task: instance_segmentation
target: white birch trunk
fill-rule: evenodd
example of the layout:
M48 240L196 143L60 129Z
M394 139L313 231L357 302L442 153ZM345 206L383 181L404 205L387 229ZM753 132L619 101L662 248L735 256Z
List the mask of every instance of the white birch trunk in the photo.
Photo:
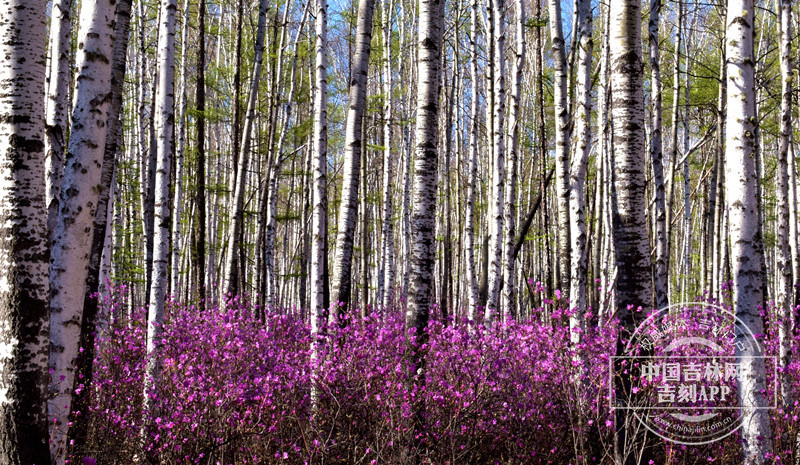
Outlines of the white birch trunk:
M523 0L515 0L516 13L515 32L515 41L516 53L514 64L513 79L511 85L511 106L509 114L508 133L509 142L508 177L509 183L506 192L505 219L505 233L504 294L503 299L505 303L506 311L515 316L517 304L516 299L516 262L513 251L516 239L516 223L517 179L519 167L519 121L525 50L525 6Z
M392 199L394 188L393 178L394 160L392 149L392 69L391 52L392 48L391 33L391 13L393 6L393 0L383 0L383 76L384 112L383 136L384 152L383 181L383 215L381 255L381 265L378 284L378 303L384 309L389 307L394 301L395 262L394 257L394 228Z
M608 304L612 289L609 289L609 278L611 265L611 253L613 234L613 227L611 219L611 198L612 190L610 184L611 180L609 158L610 137L609 112L609 36L610 12L607 6L604 13L604 31L603 44L601 52L600 74L598 94L598 138L599 148L598 152L599 158L597 165L606 195L603 196L603 213L601 218L602 238L601 266L603 270L600 279L600 299L598 311L598 324L602 325L608 315L614 313L608 308L613 306Z
M558 245L557 249L558 265L558 272L560 279L559 287L565 292L569 289L570 260L569 186L569 112L567 102L569 92L568 87L568 76L562 25L561 2L557 1L548 2L550 17L549 21L551 36L555 78L553 89L555 112L555 165L557 208L557 215Z
M656 251L654 281L655 301L656 308L660 309L668 306L668 263L667 220L664 179L664 164L662 134L662 87L660 66L659 28L660 22L661 0L651 0L648 36L651 77L651 96L650 101L652 109L650 144L650 156L653 168L653 179L655 186L655 229Z
M791 151L790 147L792 140L792 100L791 25L791 0L780 0L780 62L782 87L780 137L776 178L778 219L777 226L776 265L776 284L777 290L775 300L779 317L779 366L785 370L790 363L791 340L792 336L791 315L793 308L793 299L792 260L790 246L790 224L793 220L790 213L789 169L793 167L789 159ZM780 385L782 404L786 408L791 408L793 401L791 380L787 372L780 372Z
M0 6L0 118L0 463L11 465L27 465L33 463L50 463L46 411L48 375L48 249L46 199L44 191L45 173L45 135L44 88L46 27L45 22L45 1L3 0Z
M439 132L439 96L441 73L441 59L443 31L444 0L420 0L419 5L420 10L417 49L417 104L416 127L416 155L413 178L413 197L411 219L412 227L410 285L406 316L407 327L416 327L417 347L425 341L424 332L428 326L430 308L432 304L435 245L436 200L437 184ZM419 369L421 360L416 356L415 369Z
M494 65L494 102L492 126L493 135L492 140L493 147L491 227L492 225L488 296L485 312L485 325L490 328L499 309L500 285L502 281L503 273L502 262L503 254L505 167L505 134L504 130L505 114L505 4L504 0L493 0L493 6L494 10L492 15L494 39L493 55Z
M48 410L51 432L51 454L56 465L64 465L67 433L80 331L95 211L99 194L93 187L100 183L110 101L107 97L110 91L112 49L114 33L115 3L109 0L81 4L78 38L77 70L69 147L66 155L59 210L51 253L50 281L51 289L50 340L51 344L50 367L53 384Z
M753 0L728 0L726 46L728 85L726 128L726 203L728 208L734 309L736 315L754 334L762 334L764 330L759 308L763 305L761 263L760 257L763 253L759 239L759 214L757 210L757 185L755 159L755 134L756 126L753 36L755 13ZM737 350L737 360L740 364L739 380L739 396L743 426L741 431L744 463L756 465L766 463L765 454L772 452L772 441L766 400L762 392L765 387L765 369L763 359L754 357L762 355L761 351L750 349L746 343L745 350ZM737 340L746 336L737 329Z
M338 219L334 274L334 297L340 314L347 310L351 302L353 248L358 210L359 190L359 180L361 167L363 118L366 107L368 65L371 52L372 28L372 21L374 10L374 0L359 0L355 40L356 42L349 91L349 102L345 134L345 146L342 193Z
M158 78L155 95L156 109L155 117L156 151L155 197L154 210L154 251L151 275L152 279L149 302L146 347L147 360L143 392L145 421L143 425L148 425L148 415L151 409L151 393L157 386L160 370L160 340L161 330L164 323L168 277L171 214L170 201L170 175L174 120L175 27L177 4L177 0L161 0L158 40Z
M479 4L478 0L473 0L471 4L471 29L470 36L471 56L470 61L471 65L471 100L469 150L469 164L468 173L469 181L465 226L467 262L468 298L468 321L472 322L475 318L474 314L478 304L479 297L478 292L477 271L475 259L475 224L476 220L475 207L478 180L477 176L478 166L478 134L479 126L478 115L479 109L478 50L478 20Z
M49 54L47 64L47 93L45 102L46 134L45 142L46 204L48 211L47 227L50 241L52 240L58 214L63 170L63 165L68 121L70 74L70 41L72 30L71 12L72 0L53 0L49 36Z
M609 62L610 68L613 132L612 138L614 150L612 160L615 191L612 195L614 246L616 253L616 311L622 327L621 334L632 334L637 320L636 308L642 307L643 313L652 306L652 278L645 208L645 127L641 33L641 2L637 0L612 0L610 4L610 55ZM624 409L616 409L615 414L615 425L616 429L614 453L616 464L628 463L630 451L626 439L629 430L624 426L629 415Z
M618 267L617 284L618 317L628 330L633 329L634 317L628 306L649 308L652 304L651 273L645 207L645 184L644 161L645 146L642 57L640 22L640 4L635 0L611 0L610 59L613 133L614 161L614 171L617 210L614 214L614 239Z
M311 352L311 362L313 366L318 356L320 326L325 323L327 310L324 300L326 282L324 276L327 253L326 241L327 231L327 215L325 198L327 194L327 0L315 0L315 32L316 36L315 51L314 117L312 155L313 178L311 248L310 298ZM311 399L316 403L316 373L312 373Z
M571 275L570 280L569 307L572 312L570 316L570 338L574 347L581 343L584 328L583 315L586 311L586 291L587 261L585 215L585 203L584 184L592 141L591 124L591 71L593 42L592 37L592 16L590 0L577 0L577 30L580 35L578 45L578 63L577 68L575 132L577 138L570 171L570 205Z

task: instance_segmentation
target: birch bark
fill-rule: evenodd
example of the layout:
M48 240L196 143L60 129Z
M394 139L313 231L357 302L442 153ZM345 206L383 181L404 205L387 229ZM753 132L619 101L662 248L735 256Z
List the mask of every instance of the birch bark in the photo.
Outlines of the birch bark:
M327 308L325 296L327 292L327 284L325 277L327 258L327 204L326 200L327 190L327 8L327 0L316 0L315 23L316 40L315 45L314 119L312 163L313 173L311 262L310 319L312 339L312 351L311 356L312 366L318 355L318 335L327 318ZM312 384L312 401L314 397L313 385Z
M515 43L516 53L514 64L513 79L511 85L511 104L508 127L509 151L508 169L509 173L509 184L506 193L505 228L505 257L503 282L504 282L504 300L507 311L516 317L517 300L516 295L516 261L514 251L514 244L516 237L516 223L517 179L519 167L519 156L520 112L524 62L526 50L525 35L525 3L521 0L515 0L516 13L515 30Z
M115 2L110 0L81 4L78 36L77 73L72 114L72 127L65 162L59 210L51 252L50 275L51 292L50 337L50 367L52 379L56 381L51 387L51 401L48 405L48 417L51 421L51 455L56 465L62 465L66 458L66 440L78 349L92 235L86 233L92 231L99 194L94 188L100 181L110 105L112 48L114 37Z
M392 198L394 193L393 175L394 171L394 158L392 150L392 105L393 101L392 94L392 67L391 52L392 48L391 23L391 14L394 4L393 0L383 0L383 81L384 106L383 111L384 122L383 127L384 160L383 175L383 215L381 255L381 266L379 278L378 304L387 309L394 301L395 262L394 257L394 227Z
M650 145L650 157L652 161L655 190L655 227L656 251L654 281L655 301L656 308L660 309L668 306L668 256L669 252L667 239L666 208L664 176L664 163L662 139L662 87L660 67L659 29L660 23L661 0L651 0L648 36L651 77L651 99L652 111Z
M782 87L781 92L781 117L778 159L776 178L778 216L776 254L776 282L777 290L775 301L779 314L779 366L785 370L789 366L792 336L791 317L793 302L792 257L790 247L790 209L789 170L792 166L790 159L790 146L792 142L792 99L791 26L791 0L780 0L780 63ZM781 398L784 406L789 409L793 404L791 380L786 372L781 372L780 381Z
M48 252L46 200L43 190L45 179L45 134L44 88L46 27L45 22L45 1L5 0L0 3L0 113L0 349L0 462L11 465L27 465L33 463L50 463L46 411L48 375Z
M47 63L47 93L45 102L46 134L45 142L46 204L48 211L48 234L51 242L58 215L68 120L70 75L70 41L72 30L72 21L71 16L72 0L55 0L52 5L49 38L49 55Z
M569 197L570 203L571 276L570 281L570 328L571 341L575 347L582 341L581 335L584 329L583 314L586 310L586 285L587 267L584 184L592 141L591 124L591 71L593 42L592 37L592 16L590 0L577 0L577 30L580 35L578 45L575 125L577 138L570 171Z
M503 257L505 166L505 135L504 131L505 109L505 0L493 0L492 5L494 10L492 15L494 40L493 52L494 70L493 100L492 139L493 153L492 176L492 187L491 191L492 201L491 217L492 227L488 296L484 322L487 327L491 327L499 309L500 286L503 275L502 261Z
M569 92L568 87L568 74L562 26L561 1L549 1L550 27L555 78L553 91L555 108L555 143L557 214L558 245L557 246L559 287L564 293L570 288L569 283L571 259L570 254L569 191L569 112L567 102Z
M478 185L478 138L479 122L478 118L479 108L478 53L478 20L479 4L478 0L473 0L470 9L471 27L470 38L471 56L470 60L471 80L471 100L469 150L469 166L468 170L469 183L465 224L466 236L468 283L468 321L473 321L479 298L478 292L477 271L475 260L475 225L476 219L475 204Z
M414 182L411 221L412 226L410 288L406 314L406 326L415 328L416 334L412 341L413 359L412 373L419 384L424 382L425 357L423 347L427 341L427 329L432 298L435 249L436 197L437 187L439 128L439 94L441 82L441 59L443 37L445 0L420 0L417 51L417 83L416 154L413 178ZM421 435L424 424L422 405L414 405L414 432Z
M641 4L640 0L612 0L610 4L610 51L611 117L614 124L612 138L614 150L612 160L615 192L611 194L617 271L616 284L617 315L622 326L621 333L633 334L637 316L636 310L639 306L646 311L652 304L652 276L645 210L645 126L643 84L643 69L640 18ZM616 432L614 453L616 464L627 463L631 454L626 448L626 411L618 408L615 413ZM618 343L618 352L622 346Z
M372 26L375 0L360 0L358 8L355 51L349 91L349 103L345 133L345 148L343 174L342 199L340 206L334 270L334 296L339 314L346 312L351 300L353 248L358 210L360 166L362 155L362 130L366 106L368 65L371 52Z
M168 277L171 215L170 200L170 175L173 139L174 117L175 20L176 21L177 0L162 0L160 6L160 15L158 49L158 78L155 96L156 108L155 118L156 148L156 164L154 198L154 246L147 328L146 351L146 368L144 380L143 407L144 416L151 413L153 396L156 389L160 372L160 341L161 329L164 323Z
M759 214L757 210L757 185L755 159L755 134L757 122L755 106L753 34L755 13L753 0L728 0L726 25L727 87L726 148L726 202L728 210L731 247L730 263L733 279L733 298L735 315L755 334L761 334L764 330L759 308L763 304L761 259L763 252L759 238ZM740 364L739 381L739 392L743 426L741 432L744 462L748 464L766 464L765 454L773 451L767 404L762 391L765 387L764 360L756 357L763 354L746 346L745 350L737 350L737 360ZM742 339L746 336L737 328L736 339Z

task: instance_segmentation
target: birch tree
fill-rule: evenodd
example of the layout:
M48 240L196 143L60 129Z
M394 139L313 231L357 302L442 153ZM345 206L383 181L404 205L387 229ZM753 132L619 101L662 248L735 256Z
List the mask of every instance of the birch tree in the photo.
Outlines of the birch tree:
M656 251L654 277L655 306L659 309L668 306L668 258L669 253L667 237L667 219L664 178L664 163L662 137L662 87L660 67L659 29L660 23L661 0L650 0L650 14L648 28L649 60L651 73L650 78L651 129L650 142L650 157L652 164L655 193L655 202L654 206Z
M617 280L618 315L626 327L633 322L628 306L649 308L652 304L651 276L645 214L644 137L644 121L642 55L639 11L641 7L633 0L614 0L611 4L610 53L612 119L616 126L612 137L614 149L615 169L614 173L617 202L617 210L614 214L614 238L619 272Z
M325 277L327 258L327 205L326 201L327 189L327 0L315 0L315 66L313 103L314 107L312 158L313 178L311 247L312 251L311 262L310 319L312 339L312 364L318 355L317 340L321 325L326 321L328 309L325 300L327 284Z
M504 0L492 0L493 14L492 14L494 41L492 59L494 63L493 104L492 135L493 153L491 203L491 229L492 233L491 242L488 297L485 312L485 326L491 327L496 313L499 309L500 286L502 279L503 240L504 206L505 134L504 130L505 114L505 4Z
M78 386L83 385L83 389L76 390L73 403L73 412L84 412L74 416L68 438L72 450L79 451L85 447L89 432L89 418L85 412L89 412L94 360L98 313L100 308L100 298L96 295L104 283L104 277L102 271L104 255L109 259L106 248L111 230L111 223L109 219L113 206L112 191L117 172L116 159L122 136L121 122L122 102L122 92L126 67L127 50L132 0L118 0L116 5L115 36L112 57L111 88L111 107L109 113L100 181L98 188L99 194L90 250L88 274L83 302L83 312L81 324L80 345L77 368L79 372Z
M436 204L439 138L439 93L441 82L441 58L443 38L445 0L419 0L419 21L417 43L417 102L416 125L416 155L413 178L413 204L411 218L412 228L410 286L406 315L406 326L415 328L416 336L412 342L413 358L413 371L419 383L424 382L424 354L421 347L427 342L427 329L432 302L435 243ZM414 432L421 432L423 419L420 405L414 407Z
M51 454L56 465L63 465L65 458L66 440L78 349L85 287L88 273L91 234L97 206L98 192L94 188L100 181L110 104L109 100L115 5L114 0L99 0L92 3L83 3L80 10L74 103L72 113L72 126L65 162L58 217L51 252L50 275L51 294L50 335L50 367L52 379L56 381L52 386L51 401L48 405L48 417L51 421Z
M632 335L635 325L635 314L629 308L649 308L652 304L651 271L645 209L645 175L644 171L645 133L643 83L643 71L640 18L641 2L637 0L612 0L610 4L610 42L611 118L614 123L612 138L614 150L614 184L616 195L615 211L613 215L614 241L618 271L616 288L617 314L623 327L622 331ZM626 450L626 411L618 408L615 413L615 460L617 464L627 463L630 451Z
M392 149L392 102L392 85L393 81L391 53L392 47L391 22L391 12L393 8L393 0L383 0L383 56L382 81L384 101L383 110L383 141L384 145L383 190L383 209L382 228L381 261L379 276L378 304L384 308L388 308L394 301L394 283L395 277L393 204L392 199L394 188L393 178L394 166L394 161Z
M47 220L44 189L45 171L45 121L44 102L45 42L46 31L44 11L45 1L6 0L0 3L0 119L0 462L10 465L26 465L34 463L50 463L46 411L48 375L48 261Z
M577 0L577 28L580 38L578 43L575 128L577 139L570 169L569 197L570 203L571 276L570 281L569 306L572 311L570 318L571 341L575 346L581 342L583 327L583 314L586 310L586 294L587 260L585 214L584 186L592 139L591 126L591 71L593 43L592 38L592 16L590 0Z
M562 26L561 2L557 1L548 1L550 17L549 21L551 37L555 79L553 89L555 112L555 165L557 208L557 222L558 242L557 247L559 287L563 292L570 288L569 281L571 260L570 256L569 177L569 112L567 104L567 99L569 94L567 64Z
M776 254L777 291L775 300L779 315L779 365L784 370L788 368L790 355L792 334L791 315L793 307L793 274L790 244L790 221L794 221L790 215L789 170L793 168L789 160L792 140L792 76L791 49L791 0L780 0L780 43L781 93L781 114L780 137L776 178L778 216ZM787 408L791 408L793 401L791 379L783 370L780 377L780 388L783 405Z
M155 182L154 251L152 277L153 281L150 291L147 328L146 350L147 360L143 395L145 416L153 407L151 393L156 387L160 372L159 339L164 322L168 279L171 214L170 201L170 166L172 155L174 116L175 18L177 7L177 0L161 0L158 40L158 78L155 96L156 101L155 127L157 142L157 162Z
M726 177L726 202L728 210L731 247L731 268L733 279L733 305L736 316L755 334L762 334L764 329L759 307L763 306L761 263L762 250L759 238L759 215L757 209L755 150L756 113L755 108L753 35L755 13L753 0L728 0L726 24L727 92L725 157ZM736 354L740 367L738 378L742 425L741 433L744 464L766 464L765 454L772 451L772 441L766 400L763 394L765 387L765 369L761 351L743 343L744 350L737 348ZM747 336L737 325L736 340L742 340Z
M508 173L508 188L506 192L505 219L505 257L503 283L504 281L504 300L507 310L514 315L517 304L516 299L516 258L514 252L514 243L516 239L516 200L517 180L519 165L520 111L522 94L523 72L526 48L525 37L525 26L526 18L524 1L516 0L515 5L516 12L515 21L515 55L511 89L511 106L509 114L508 133L509 146Z
M49 54L47 65L45 112L46 118L45 158L46 180L46 203L48 210L48 232L50 241L55 228L58 212L68 122L70 74L70 41L72 30L72 20L71 16L72 0L53 0L49 36Z
M468 188L465 225L467 264L468 296L468 320L473 321L479 298L478 292L477 271L475 260L475 225L476 219L475 204L477 192L478 150L478 138L479 122L478 118L479 106L478 53L478 24L479 0L473 0L470 9L471 30L470 37L471 101L468 164Z
M334 295L340 314L346 311L351 301L353 247L358 208L359 177L363 143L362 136L364 113L366 109L367 77L371 49L374 0L359 0L356 33L355 55L353 60L345 134L345 148L343 174L342 199L340 206L334 270Z

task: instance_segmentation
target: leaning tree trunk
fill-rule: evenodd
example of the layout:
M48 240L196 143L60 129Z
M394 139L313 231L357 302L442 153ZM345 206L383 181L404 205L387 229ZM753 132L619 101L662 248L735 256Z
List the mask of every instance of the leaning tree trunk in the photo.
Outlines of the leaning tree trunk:
M239 165L236 175L236 182L231 214L232 224L227 245L226 262L224 269L224 279L220 289L221 293L220 301L224 303L226 294L235 293L237 289L236 280L236 262L235 257L238 252L238 244L240 233L243 227L243 213L245 190L247 178L251 137L259 86L263 56L267 9L268 5L267 0L260 0L259 15L255 48L255 55L244 125L241 142L239 158Z
M573 346L580 345L584 328L583 315L586 309L587 250L586 245L585 206L584 186L592 139L591 128L591 68L593 43L592 38L592 16L590 0L578 0L577 7L578 31L580 35L578 46L578 58L576 95L576 113L575 120L577 141L575 145L576 152L573 156L570 172L569 194L570 204L571 275L570 279L569 306L572 313L570 317L570 338Z
M561 4L558 0L549 2L550 18L549 22L552 41L552 52L554 63L555 80L553 89L555 112L555 166L557 206L557 220L558 242L557 247L559 287L565 293L569 288L570 266L571 262L570 255L569 192L569 112L567 102L569 92L568 87L568 76L562 25Z
M115 4L114 0L100 0L92 3L83 3L81 7L75 85L75 95L68 151L66 155L60 206L51 252L50 280L51 288L50 343L50 367L52 379L57 381L52 385L51 401L48 405L48 417L51 429L51 454L56 465L62 465L66 458L66 440L78 349L90 249L86 231L92 231L99 192L94 188L100 181L110 103L107 97L110 91L111 67Z
M45 172L44 160L45 154L44 70L45 56L45 1L16 0L0 2L0 65L4 69L0 84L0 177L2 181L0 189L0 345L3 349L0 366L0 462L7 465L50 464L46 411L48 376L48 251L46 201L44 190Z
M293 113L293 102L297 85L296 78L299 49L298 45L308 13L310 4L306 4L301 21L293 42L294 52L289 79L289 89L283 109L283 127L277 143L277 155L269 185L266 226L264 233L264 261L265 275L263 279L262 288L266 308L270 308L277 303L275 289L276 280L274 260L275 252L275 238L278 191L277 183L282 165L286 157L282 152L287 137L290 131ZM290 10L287 8L284 19Z
M371 48L374 0L360 0L358 10L355 52L350 83L349 103L345 133L345 146L342 194L340 207L334 270L334 298L338 305L338 310L341 315L348 310L351 299L353 248L358 209L360 164L361 164L363 117L366 109L367 77Z
M493 85L494 101L492 124L492 140L493 154L491 199L492 204L490 221L492 234L491 242L488 296L484 322L487 327L491 327L498 308L502 276L504 207L505 169L505 134L504 130L505 110L505 4L504 0L492 0L493 12L492 16L494 40L492 61L494 61L494 81Z
M177 0L162 0L160 7L160 20L158 38L158 78L155 96L156 107L155 124L157 161L155 178L154 201L154 223L152 281L150 292L147 327L146 348L146 369L144 379L143 405L144 431L148 430L153 407L160 371L160 340L161 330L164 323L168 280L171 214L170 201L170 173L172 153L174 120L174 89L175 47L174 42Z
M432 304L434 259L435 255L435 236L439 130L439 100L445 0L420 0L418 33L417 74L416 155L413 178L412 227L410 285L406 316L406 326L415 328L416 334L411 343L413 354L412 375L417 383L424 383L425 360L423 347L427 341L427 330L430 308ZM424 424L422 406L416 401L413 407L415 437L423 432ZM421 442L415 442L414 446L421 447Z
M759 215L757 210L756 171L754 155L756 122L754 82L754 53L753 48L754 0L728 0L726 40L727 72L729 81L727 103L726 134L726 201L728 209L731 246L731 265L733 281L733 298L735 315L755 334L762 334L764 329L759 307L763 306L761 259L763 252L759 238ZM743 427L741 431L744 462L748 464L766 464L765 454L772 452L772 442L767 405L763 392L766 386L764 360L757 357L764 354L746 343L743 350L737 347L736 356L740 363L739 382L739 395ZM736 339L745 338L744 332L737 326Z
M780 0L780 25L781 31L780 54L780 63L782 83L782 92L780 138L776 179L778 210L776 261L777 283L776 304L779 314L779 365L784 371L789 367L792 333L791 322L791 315L793 304L792 258L790 254L789 233L791 219L789 205L789 170L792 165L789 160L792 135L792 66L790 57L791 51L791 0ZM792 407L792 389L791 380L787 372L780 372L780 387L783 406L788 409Z
M79 374L75 384L76 391L73 401L73 412L83 412L74 415L69 436L70 450L80 453L86 446L89 430L90 389L93 379L94 348L97 331L97 318L101 297L96 294L104 284L102 271L104 254L110 260L106 252L111 229L109 217L113 204L111 196L116 172L116 158L122 133L121 126L122 92L125 73L132 0L118 0L116 10L115 38L112 59L111 88L111 101L105 145L98 199L89 259L89 270L83 304L83 315L81 323L80 348L77 366Z
M63 173L63 160L66 140L68 119L70 76L70 42L72 30L71 9L73 0L55 0L52 5L49 38L49 55L47 65L47 94L45 102L46 133L45 144L46 195L45 199L48 212L48 235L51 242L58 214L61 185Z
M624 331L631 335L635 325L635 314L629 308L649 308L652 304L651 271L646 216L644 157L645 149L645 126L643 84L643 70L640 19L641 2L637 0L612 0L610 5L611 15L610 22L611 118L614 123L612 140L614 149L614 179L615 195L613 225L617 267L616 299L617 303L616 313L622 325L620 337ZM617 409L615 413L615 460L618 465L630 461L633 453L626 449L626 409ZM618 392L625 392L626 380L618 378ZM621 355L622 342L618 338L617 355Z

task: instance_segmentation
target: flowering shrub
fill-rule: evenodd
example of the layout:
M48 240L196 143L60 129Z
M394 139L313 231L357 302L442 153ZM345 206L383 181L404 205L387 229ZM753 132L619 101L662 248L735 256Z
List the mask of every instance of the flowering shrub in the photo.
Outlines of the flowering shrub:
M85 451L74 451L76 463L131 463L143 454L165 464L362 463L409 463L411 446L421 444L425 463L519 463L544 464L613 463L613 415L609 407L609 357L615 353L618 321L587 329L576 352L569 350L568 313L553 307L554 300L543 299L549 310L537 309L529 321L500 323L489 329L462 321L431 321L425 347L424 383L414 383L411 352L401 310L387 310L325 326L316 357L312 357L310 327L298 317L269 314L263 322L253 317L254 309L234 298L223 310L214 307L201 314L196 307L170 302L159 348L162 365L160 377L151 393L153 410L142 412L146 310L123 318L117 292L107 297L103 307L110 322L98 336L90 418L90 442ZM699 447L676 446L659 440L650 445L656 463L735 462L738 454L736 433L722 441ZM792 412L772 412L777 434L797 434L797 408ZM423 427L414 438L414 407L422 409ZM782 444L784 461L792 458L792 444ZM792 363L792 377L797 380L797 363Z

